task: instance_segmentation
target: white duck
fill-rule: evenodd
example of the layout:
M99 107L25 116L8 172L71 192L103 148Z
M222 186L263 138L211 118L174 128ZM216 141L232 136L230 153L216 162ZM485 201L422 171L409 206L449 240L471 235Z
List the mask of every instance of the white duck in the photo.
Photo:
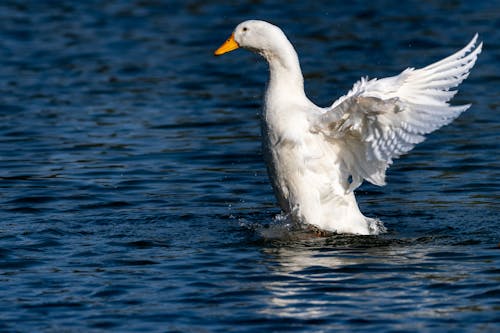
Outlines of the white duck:
M248 49L263 56L269 64L270 76L265 97L263 116L264 153L270 178L281 208L295 220L311 224L321 229L334 232L365 235L381 233L385 230L382 223L376 219L366 217L360 212L353 192L365 179L374 185L385 186L385 173L392 160L409 151L418 143L422 142L425 135L449 123L471 105L451 106L447 103L458 91L450 89L459 85L468 75L481 51L482 43L476 46L477 34L467 46L449 57L420 69L408 68L397 76L370 80L363 78L345 95L326 108L318 107L309 100L304 92L303 77L296 51L281 29L267 22L256 20L249 20L239 24L231 36L214 54L220 55L240 47Z

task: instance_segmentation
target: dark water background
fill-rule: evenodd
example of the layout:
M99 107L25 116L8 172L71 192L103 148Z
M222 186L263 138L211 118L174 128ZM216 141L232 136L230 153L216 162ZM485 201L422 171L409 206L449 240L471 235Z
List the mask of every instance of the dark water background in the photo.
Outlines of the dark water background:
M500 330L499 132L500 128L500 2L494 1L320 1L285 4L263 1L209 2L203 1L0 1L0 332L81 332L102 331L131 332L287 332L376 331L496 332ZM452 53L479 32L486 45L469 79L462 86L455 103L473 103L472 108L451 125L440 130L389 169L387 187L362 186L357 193L363 213L381 218L390 231L378 237L340 236L299 240L283 231L278 239L268 239L256 230L276 225L274 216L279 213L260 154L259 112L267 67L258 57L242 50L216 59L211 55L239 21L251 18L267 19L281 26L296 46L302 62L309 97L324 106L346 92L360 76L382 77L396 74L408 66L422 66Z

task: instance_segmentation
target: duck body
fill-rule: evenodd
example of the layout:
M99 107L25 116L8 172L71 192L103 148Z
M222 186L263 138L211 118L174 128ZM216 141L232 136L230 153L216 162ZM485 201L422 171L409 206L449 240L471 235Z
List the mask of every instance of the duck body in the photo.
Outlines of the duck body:
M269 175L273 188L282 210L291 216L294 220L311 224L325 230L341 233L360 234L375 234L380 232L378 223L373 219L363 216L359 209L353 191L348 192L348 183L342 176L340 158L341 148L331 144L326 144L316 135L305 132L292 133L288 131L281 132L279 127L275 129L269 122L263 126L263 150ZM272 118L269 114L277 110L266 108L266 119ZM300 131L299 121L292 127ZM294 119L300 119L305 115L299 115Z
M295 220L314 225L322 229L341 233L362 234L377 233L376 224L370 219L363 216L359 209L353 192L346 193L347 186L340 172L341 164L338 159L341 149L333 142L326 142L323 136L310 131L310 116L323 114L324 110L310 101L304 93L303 80L298 58L291 44L283 41L279 50L287 49L286 58L280 58L281 54L270 52L264 55L270 65L270 77L264 100L262 129L263 143L263 153L272 185L281 209Z
M377 185L385 185L385 171L395 158L409 150L417 143L422 141L425 134L450 121L469 106L451 107L445 102L450 98L449 86L464 79L464 74L474 63L481 46L469 53L467 59L463 60L469 49L442 65L423 73L413 74L413 69L409 69L395 77L369 81L362 78L347 95L340 98L329 107L323 108L317 106L308 99L304 91L303 77L297 53L281 29L265 21L249 20L238 25L230 39L214 53L220 55L241 46L262 55L268 61L270 74L264 101L262 121L263 151L270 179L281 209L296 221L313 225L324 230L340 233L368 235L386 231L381 222L376 219L366 217L360 212L353 191L365 180ZM441 87L434 87L442 78L442 71L450 72L445 74L455 79ZM420 96L412 96L419 93L419 89L424 92ZM408 79L416 84L406 84ZM425 89L426 84L432 87Z

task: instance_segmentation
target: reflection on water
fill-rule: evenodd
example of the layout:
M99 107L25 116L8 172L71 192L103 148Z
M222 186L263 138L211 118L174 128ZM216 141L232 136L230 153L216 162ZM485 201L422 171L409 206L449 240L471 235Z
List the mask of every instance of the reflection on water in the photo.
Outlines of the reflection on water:
M396 324L402 320L413 320L418 327L431 318L452 321L471 310L487 322L492 319L491 312L499 309L498 264L497 249L483 250L479 253L457 252L455 248L436 248L424 246L409 248L397 240L386 239L381 241L375 237L354 237L336 236L328 239L320 239L264 249L265 253L277 264L270 266L274 278L264 286L271 293L263 313L284 318L324 321L329 321L332 328L344 328L353 323L369 323L375 325ZM474 300L485 298L487 294L496 299L486 304L476 306ZM364 303L362 309L352 306L352 299ZM482 262L488 262L489 269L482 268Z

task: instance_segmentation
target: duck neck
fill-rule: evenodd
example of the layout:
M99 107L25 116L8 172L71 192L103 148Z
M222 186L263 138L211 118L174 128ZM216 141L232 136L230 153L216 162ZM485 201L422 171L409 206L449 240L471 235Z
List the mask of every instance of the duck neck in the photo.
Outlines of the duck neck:
M292 99L305 97L303 78L301 69L297 54L293 47L287 39L285 43L281 44L278 52L267 52L263 54L269 64L270 75L267 92L268 97L271 95L279 97L275 95L282 95L285 91L287 96L280 96L288 99Z

